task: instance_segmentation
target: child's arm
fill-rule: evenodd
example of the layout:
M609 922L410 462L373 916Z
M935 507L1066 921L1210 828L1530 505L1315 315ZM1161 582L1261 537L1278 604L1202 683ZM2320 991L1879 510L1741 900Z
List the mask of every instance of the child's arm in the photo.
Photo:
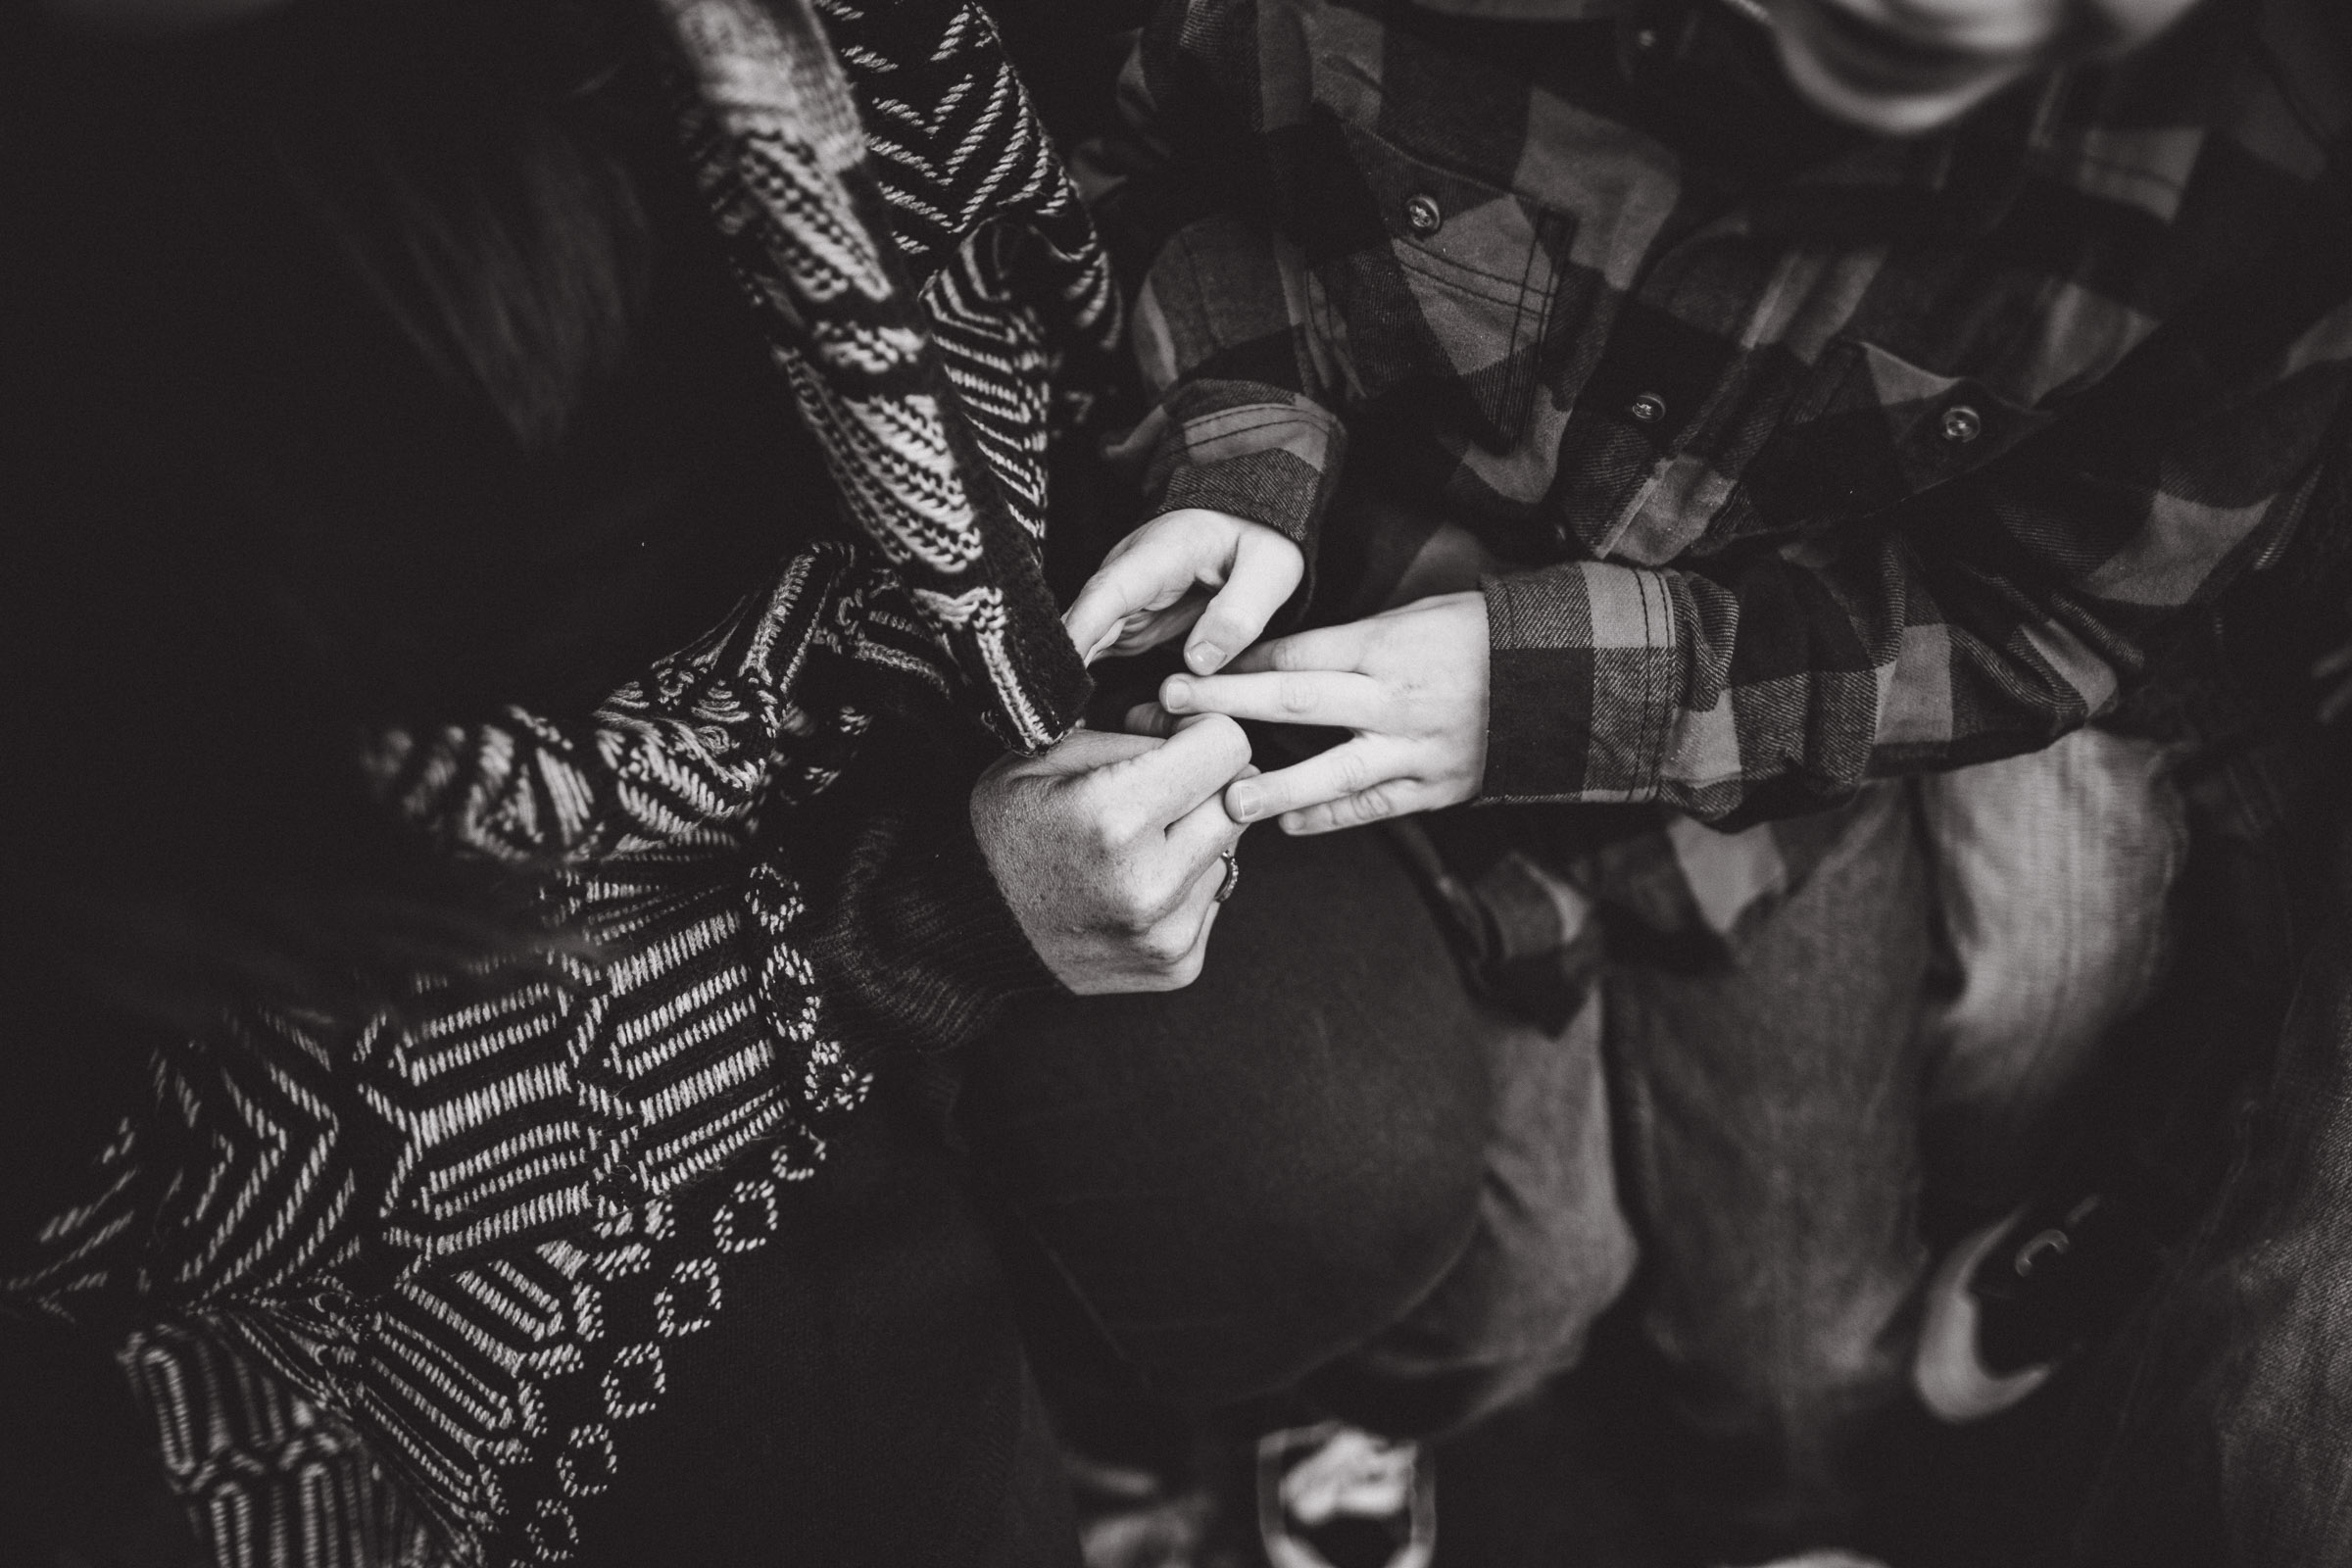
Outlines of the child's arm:
M2297 528L2347 526L2340 511L2315 502L2317 477L2352 434L2352 354L2340 292L2275 327L2282 340L2262 346L2225 312L2169 325L2112 381L2016 454L1865 520L1792 540L1767 539L1669 567L1580 561L1488 579L1483 596L1446 596L1375 618L1264 643L1215 677L1171 677L1161 692L1165 709L1349 729L1354 738L1305 762L1234 787L1226 803L1238 821L1279 815L1288 831L1322 831L1456 800L1661 803L1723 827L1837 805L1874 777L1966 765L2039 748L2102 712L2166 630L2279 551Z
M1153 408L1125 442L1125 455L1142 468L1148 522L1115 551L1064 618L1081 653L1136 652L1191 630L1186 651L1190 667L1206 674L1257 639L1286 604L1300 599L1344 452L1343 396L1329 347L1306 316L1307 272L1296 247L1267 222L1259 106L1247 85L1256 80L1255 36L1239 0L1161 0L1121 80L1126 135L1087 150L1085 185L1102 230L1131 275L1141 274L1132 338Z

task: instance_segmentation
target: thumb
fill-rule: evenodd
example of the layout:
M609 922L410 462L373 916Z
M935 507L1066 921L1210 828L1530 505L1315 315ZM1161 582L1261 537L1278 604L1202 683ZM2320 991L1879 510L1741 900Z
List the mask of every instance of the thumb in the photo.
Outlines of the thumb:
M1211 599L1186 642L1185 661L1195 674L1206 675L1218 670L1236 654L1258 641L1270 621L1297 590L1305 570L1300 547L1263 524L1245 522L1236 544L1232 567L1222 588Z

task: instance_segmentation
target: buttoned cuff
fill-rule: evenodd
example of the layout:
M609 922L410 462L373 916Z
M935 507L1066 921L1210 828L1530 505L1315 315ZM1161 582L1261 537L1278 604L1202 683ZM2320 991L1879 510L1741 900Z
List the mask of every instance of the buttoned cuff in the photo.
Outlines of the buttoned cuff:
M1671 573L1589 561L1484 579L1491 663L1487 764L1481 799L1496 802L1629 803L1655 799L1684 721L1690 608Z

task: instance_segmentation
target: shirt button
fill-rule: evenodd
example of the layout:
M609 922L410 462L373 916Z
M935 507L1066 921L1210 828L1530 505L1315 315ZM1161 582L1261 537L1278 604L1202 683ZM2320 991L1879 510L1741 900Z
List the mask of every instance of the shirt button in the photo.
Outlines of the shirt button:
M1644 54L1652 52L1656 49L1660 40L1658 32L1654 28L1642 27L1633 35L1633 42L1637 50Z
M1983 422L1978 411L1967 405L1955 405L1945 411L1941 418L1940 432L1944 440L1955 445L1964 445L1974 441L1982 433Z
M1416 236L1427 237L1438 232L1443 222L1443 212L1436 199L1426 194L1415 194L1405 203L1405 217L1408 228Z
M1666 412L1666 403L1662 396L1655 393L1645 392L1635 397L1628 406L1628 412L1632 418L1642 423L1654 423L1663 417Z

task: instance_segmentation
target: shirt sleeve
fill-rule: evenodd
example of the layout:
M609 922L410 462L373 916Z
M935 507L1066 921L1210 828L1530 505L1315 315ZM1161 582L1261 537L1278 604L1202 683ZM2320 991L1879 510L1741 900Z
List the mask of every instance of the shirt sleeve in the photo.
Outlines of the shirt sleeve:
M1260 71L1247 7L1232 0L1169 0L1155 9L1122 76L1123 132L1087 152L1082 181L1115 258L1136 285L1133 339L1152 410L1119 450L1142 468L1148 514L1200 507L1262 522L1299 544L1309 560L1345 456L1342 394L1329 350L1311 324L1308 272L1298 251L1265 220L1255 86Z
M2245 369L2253 335L2229 312L2184 323L2043 435L1983 470L1926 492L1873 519L1657 568L1589 561L1488 579L1493 688L1485 796L1493 801L1655 801L1727 827L1844 801L1872 777L1963 765L2036 749L2102 712L2182 612L2211 603L2246 570L2272 561L2295 529L2333 521L2305 517L2321 467L2345 447L2352 307L2339 294L2300 313L2301 333Z

